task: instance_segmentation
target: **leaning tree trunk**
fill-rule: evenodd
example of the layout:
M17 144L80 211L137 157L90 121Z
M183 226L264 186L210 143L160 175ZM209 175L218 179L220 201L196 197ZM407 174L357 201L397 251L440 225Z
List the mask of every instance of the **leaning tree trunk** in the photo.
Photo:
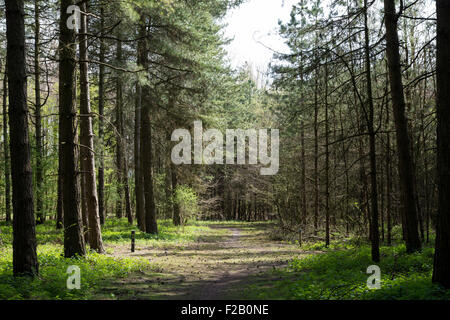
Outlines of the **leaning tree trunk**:
M84 179L84 201L86 201L86 205L88 220L88 234L89 244L92 249L100 253L104 253L101 231L98 204L95 165L92 120L91 113L89 87L87 41L87 15L83 14L81 18L81 28L79 49L80 63L80 95L81 129L81 162ZM84 12L88 11L86 2L82 4L81 10Z
M446 0L437 0L437 118L438 122L437 131L437 157L438 179L438 211L436 237L436 245L434 261L433 281L442 284L445 288L450 288L450 202L449 198L450 188L450 146L449 142L450 138L450 63L448 60L450 53L450 3Z
M400 182L401 202L401 207L404 223L403 227L405 231L407 252L410 253L420 250L421 246L418 230L418 221L414 186L415 176L413 163L410 146L411 146L406 115L405 114L405 101L403 89L402 74L399 49L398 26L398 20L399 16L396 12L395 5L395 0L384 0L386 35L386 47L391 94L396 132L398 155L398 166Z
M60 112L59 121L61 137L59 142L61 146L61 167L60 174L64 175L62 183L62 200L64 216L64 253L65 257L84 256L86 252L84 238L82 232L82 227L80 205L80 188L79 173L77 169L78 159L78 140L77 129L76 98L76 34L74 30L68 28L67 22L70 18L70 13L67 12L69 6L75 5L75 0L61 0L60 25L59 66L59 103Z
M36 240L33 195L33 188L31 164L31 155L28 130L27 87L25 41L24 6L24 0L6 0L7 40L7 55L9 90L9 111L10 145L13 201L13 275L29 275L33 276L38 274L38 265L36 249L37 245Z

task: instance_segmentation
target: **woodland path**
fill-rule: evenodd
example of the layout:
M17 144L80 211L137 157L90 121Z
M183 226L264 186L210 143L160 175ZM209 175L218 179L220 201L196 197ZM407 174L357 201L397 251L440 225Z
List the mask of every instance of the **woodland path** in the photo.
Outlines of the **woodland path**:
M303 257L312 253L303 251L296 245L270 239L269 232L271 225L259 223L225 224L209 225L209 233L194 243L186 243L163 248L141 248L133 253L129 252L129 248L121 247L114 249L114 256L132 256L148 258L158 269L153 273L139 273L110 284L102 290L102 296L97 298L134 299L182 299L203 300L246 299L246 292L245 288L253 284L260 286L270 286L272 280L279 280L282 276L275 270L287 266L288 262L296 257Z

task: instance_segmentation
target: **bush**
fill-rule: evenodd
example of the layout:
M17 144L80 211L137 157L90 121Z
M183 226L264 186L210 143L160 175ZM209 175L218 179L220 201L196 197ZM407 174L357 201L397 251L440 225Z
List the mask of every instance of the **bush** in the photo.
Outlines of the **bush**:
M193 189L187 186L183 185L179 185L176 189L174 202L179 206L181 218L181 221L183 225L190 219L194 217L198 212L198 198L196 194Z

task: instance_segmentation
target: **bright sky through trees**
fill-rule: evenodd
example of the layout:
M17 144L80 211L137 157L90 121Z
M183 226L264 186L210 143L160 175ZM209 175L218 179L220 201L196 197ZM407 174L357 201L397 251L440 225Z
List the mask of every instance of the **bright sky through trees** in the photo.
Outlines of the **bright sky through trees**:
M278 33L278 21L288 22L292 6L299 1L293 0L249 0L239 7L229 12L226 17L224 22L228 24L225 33L226 37L234 39L227 48L233 68L242 65L246 62L252 63L253 67L262 70L266 69L273 56L273 50L280 52L289 52L287 47Z

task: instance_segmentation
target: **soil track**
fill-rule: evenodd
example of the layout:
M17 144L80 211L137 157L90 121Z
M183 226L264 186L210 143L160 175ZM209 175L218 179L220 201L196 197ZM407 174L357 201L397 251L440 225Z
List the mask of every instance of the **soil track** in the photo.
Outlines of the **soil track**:
M224 224L210 225L211 232L197 242L164 248L142 248L134 253L128 252L129 248L121 247L115 248L114 256L132 256L148 258L154 265L158 266L158 273L146 274L135 274L131 277L112 283L102 291L103 298L130 299L182 299L203 300L246 299L246 293L245 288L254 283L270 286L271 280L280 279L280 275L270 271L285 267L292 258L305 256L311 253L300 250L298 246L271 240L268 231L273 226L261 223Z

